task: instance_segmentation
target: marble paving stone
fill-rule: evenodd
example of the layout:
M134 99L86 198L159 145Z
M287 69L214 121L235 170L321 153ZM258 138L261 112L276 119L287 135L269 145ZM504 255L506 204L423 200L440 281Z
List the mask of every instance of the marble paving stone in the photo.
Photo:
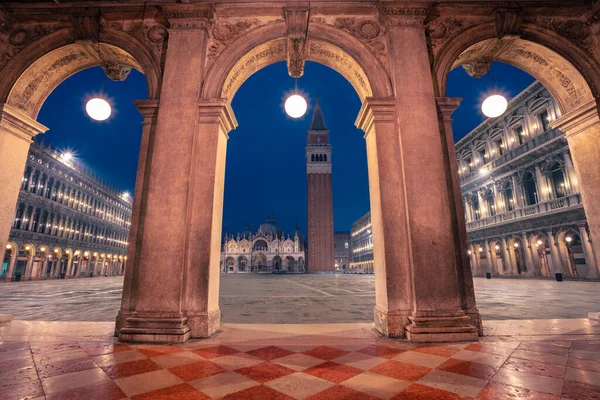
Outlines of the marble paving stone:
M317 365L323 363L323 360L303 354L299 353L295 353L277 359L272 362L297 371L302 371L306 369ZM338 362L343 364L343 362L336 361Z
M183 381L171 372L163 369L129 377L117 379L114 381L128 397L161 389L176 385L183 383Z
M203 358L196 354L189 351L179 352L170 354L166 354L161 356L153 357L152 361L164 368L168 368L196 362L204 360Z
M310 397L306 400L336 400L340 399L349 400L380 400L380 398L361 392L354 390L344 386L336 385L332 387Z
M569 354L569 357L576 358L586 359L591 360L600 361L600 352L591 351L585 350L574 350L572 349Z
M464 375L452 373L435 369L417 381L418 384L437 388L464 396L474 397L484 388L487 383L486 380Z
M327 362L320 364L305 370L303 372L338 384L350 378L363 372L363 370L346 365L336 363L328 360Z
M30 357L28 358L19 358L0 362L0 374L11 371L27 367L33 367L34 365L33 359Z
M92 384L110 382L110 378L106 375L102 369L98 368L84 370L46 378L41 380L44 391L46 394L50 394Z
M197 362L178 366L169 368L168 370L175 375L181 379L186 382L197 380L202 378L220 373L226 371L224 368L218 365L207 360Z
M332 360L332 361L337 363L347 365L356 368L364 370L368 370L377 366L389 360L388 359L379 357L372 356L364 353L353 352L345 355Z
M378 345L372 345L359 350L357 352L363 353L377 357L387 358L390 359L405 351L401 349L384 346Z
M293 398L266 386L256 386L237 392L226 395L222 400L250 400L248 399L257 400L261 399L270 400L293 400Z
M51 394L46 396L46 400L118 400L126 398L126 397L122 390L112 381L106 381L105 380L98 382L76 387L63 391Z
M334 385L332 382L310 375L302 373L294 373L266 382L265 385L289 396L295 399L302 400L315 394L323 391Z
M437 388L414 383L401 393L391 399L394 400L462 400L470 399L470 397L463 396ZM493 400L499 400L498 398Z
M29 349L13 349L15 350L10 350L2 352L0 352L0 362L22 358L30 358L31 360L31 353Z
M368 371L366 371L341 383L341 385L355 390L360 392L369 394L384 399L388 399L399 393L414 383L412 382L395 379Z
M561 379L565 377L566 368L560 365L543 363L515 358L510 358L503 364L503 368L509 369L511 370L529 373L545 376Z
M559 400L560 397L527 389L517 387L495 382L489 382L486 386L477 396L477 400L555 400Z
M266 362L264 363L255 365L238 369L236 372L256 381L262 383L288 375L294 373L295 371L289 368L273 363Z
M532 390L555 395L560 395L562 390L563 380L545 376L529 373L517 371L507 368L502 367L493 378L492 381L506 384Z
M590 384L600 386L600 373L592 371L584 370L568 367L567 366L567 371L565 376L565 380L576 381L582 383Z
M249 354L245 353L239 353L235 354L211 359L212 362L228 370L234 370L255 365L260 364L264 362L264 360Z
M19 400L27 398L32 398L42 396L44 395L44 391L40 381L38 380L32 380L25 382L17 383L0 387L0 399L5 400Z
M233 393L255 386L259 385L259 383L233 371L225 372L187 383L212 398L220 398L229 394Z
M228 346L219 345L219 346L206 347L193 350L192 352L206 359L211 359L224 356L233 354L240 353L240 351Z
M542 342L522 342L517 349L520 350L534 351L544 353L555 354L557 355L568 356L569 352L569 348L564 346L555 345L550 343Z
M546 363L560 365L566 367L568 358L567 356L557 355L547 353L543 353L531 351L519 350L517 349L512 353L511 358L515 358Z
M393 360L409 364L430 368L434 368L440 365L447 360L447 357L443 357L424 353L412 351L407 351L393 358Z
M485 364L490 365L494 367L500 367L504 362L507 358L507 356L496 355L480 352L466 350L462 350L451 356L452 358L461 360L466 361L476 362L480 364Z
M320 346L309 350L307 350L302 353L303 354L324 360L328 360L329 361L342 356L349 353L349 351L327 346Z
M592 385L574 381L568 380L564 382L561 399L566 400L596 400L600 399L600 386Z
M161 369L161 367L150 359L146 359L142 360L132 361L102 367L106 374L113 379L123 378L130 376L137 375L148 372L155 371Z
M371 369L370 371L378 374L405 381L416 381L420 379L431 371L432 369L404 363L398 361L390 360Z
M158 346L154 346L142 348L139 348L138 351L143 354L150 358L179 352L184 351L182 348L176 346L166 345L162 345Z
M35 367L31 366L8 371L0 374L0 388L10 385L20 383L24 383L35 380L39 380L38 375Z
M159 389L142 394L136 395L131 398L133 400L207 400L211 399L188 384L181 384Z
M427 345L423 345L412 349L414 351L426 354L434 355L444 357L450 357L462 350L455 348L445 346Z
M591 360L572 357L570 357L568 361L568 367L597 372L600 372L600 362L595 360Z
M112 353L93 357L91 358L101 367L127 362L133 361L142 360L147 358L147 356L136 350L130 350L116 353Z
M451 358L436 368L439 370L464 375L470 376L481 379L490 380L498 370L498 368L490 365Z
M75 360L61 361L56 363L48 364L38 364L37 367L38 374L40 379L46 378L58 375L90 369L97 368L97 364L93 360L89 358L84 358Z
M260 359L268 361L272 360L293 354L293 352L276 346L270 346L266 347L260 348L254 350L248 351L247 354L251 355Z

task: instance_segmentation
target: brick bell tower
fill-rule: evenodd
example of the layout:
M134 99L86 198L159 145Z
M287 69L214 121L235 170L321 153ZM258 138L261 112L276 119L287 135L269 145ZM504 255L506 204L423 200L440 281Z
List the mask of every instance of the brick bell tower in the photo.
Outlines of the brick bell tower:
M330 272L335 271L334 258L334 236L332 190L332 175L331 152L332 148L328 140L329 132L326 127L324 119L317 97L310 128L307 133L307 144L306 148L308 192L308 243L307 272Z

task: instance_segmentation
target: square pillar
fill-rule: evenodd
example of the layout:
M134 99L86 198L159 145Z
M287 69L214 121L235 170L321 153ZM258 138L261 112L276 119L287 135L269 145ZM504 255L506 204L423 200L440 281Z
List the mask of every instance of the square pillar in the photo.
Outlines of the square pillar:
M0 169L0 259L4 259L5 247L9 237L10 231L15 215L15 209L26 163L30 144L34 136L40 133L44 133L48 128L39 123L16 108L7 104L0 104L0 165L3 165ZM8 273L6 279L10 279Z
M147 127L145 148L141 154L132 216L136 221L131 233L128 254L131 267L127 268L121 310L117 319L118 338L123 341L169 342L185 342L189 337L201 335L191 331L193 324L187 314L187 281L190 268L189 251L191 216L190 202L196 168L195 163L201 152L208 151L197 137L199 120L198 99L205 68L205 58L210 20L210 6L195 6L185 12L166 9L165 13L171 25L163 75L160 102L157 114L153 116L155 104L137 104L145 116L145 122L153 127Z
M595 100L580 107L565 114L560 118L551 123L551 127L562 130L566 135L572 160L574 165L580 192L590 232L591 245L596 265L600 265L600 201L600 164L597 157L600 153L600 119L598 115L598 107Z
M405 213L407 221L408 234L404 241L408 247L409 273L412 282L413 308L406 330L408 339L416 342L477 340L477 329L463 308L462 286L465 280L461 256L457 255L455 236L458 231L457 207L455 203L454 185L448 179L452 173L448 153L447 138L441 133L424 24L426 9L406 7L386 4L379 11L380 18L385 26L391 79L396 93L396 112L398 123L398 137L402 161L405 197Z
M396 103L394 98L375 99L366 98L356 120L356 126L364 131L367 151L372 229L376 303L374 312L375 328L385 336L405 338L405 327L413 310L413 301L410 268L409 248L407 238L409 234L407 225L402 158L396 120Z

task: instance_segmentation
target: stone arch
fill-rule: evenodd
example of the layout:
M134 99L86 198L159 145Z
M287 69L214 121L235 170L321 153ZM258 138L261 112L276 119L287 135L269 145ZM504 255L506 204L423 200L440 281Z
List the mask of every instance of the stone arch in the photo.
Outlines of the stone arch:
M538 79L556 100L562 113L567 113L594 101L600 92L600 65L578 46L554 32L531 23L523 23L521 36L512 43L508 49L496 56L493 60L506 63L521 69ZM495 25L491 22L474 26L464 30L445 44L436 57L434 64L434 77L437 81L437 89L440 96L445 96L446 92L448 74L454 67L474 61L478 49L497 40Z
M274 63L286 60L287 52L285 33L285 24L282 20L256 28L231 43L219 56L208 70L201 93L202 99L225 98L230 103L240 86L253 74L263 68ZM329 25L310 21L308 32L307 61L317 62L334 69L347 79L354 88L362 101L369 97L392 97L393 92L389 75L381 63L365 45L351 35Z
M74 41L71 31L67 29L60 29L36 41L34 45L27 46L9 62L4 72L3 83L0 87L0 103L6 103L20 110L33 119L35 119L46 98L59 84L72 75L80 71L100 64L94 45L91 41ZM133 36L121 30L103 27L100 34L100 50L103 60L110 60L120 66L137 69L146 76L149 99L157 99L159 95L161 71L159 57L154 51Z

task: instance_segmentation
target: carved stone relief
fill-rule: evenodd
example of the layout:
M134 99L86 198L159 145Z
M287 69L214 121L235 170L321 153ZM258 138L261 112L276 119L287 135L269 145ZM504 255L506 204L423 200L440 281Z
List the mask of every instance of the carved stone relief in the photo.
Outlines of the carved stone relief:
M18 25L12 26L8 29L0 31L0 71L4 68L10 60L11 60L27 46L33 43L43 37L69 26L65 24L53 24L51 25Z
M375 19L346 17L335 18L334 26L347 32L348 32L359 39L366 44L377 57L385 64L387 57L383 27Z
M168 35L167 29L164 25L157 23L152 19L147 19L135 21L127 20L107 20L101 17L100 22L101 27L122 31L131 35L149 47L149 48L158 61L159 60L163 51L165 41ZM105 30L102 34L109 34Z
M235 21L217 20L210 31L210 37L208 47L208 59L212 61L216 59L219 55L227 46L230 43L236 39L241 35L252 29L261 25L260 21L256 19L251 20L243 20Z

